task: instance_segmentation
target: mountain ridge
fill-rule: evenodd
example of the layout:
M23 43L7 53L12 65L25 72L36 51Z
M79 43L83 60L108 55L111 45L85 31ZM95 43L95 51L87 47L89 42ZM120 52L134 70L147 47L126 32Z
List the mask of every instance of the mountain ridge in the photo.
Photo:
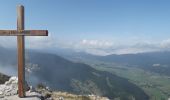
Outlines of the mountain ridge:
M121 54L119 55L115 54L104 56L99 56L87 54L84 54L78 53L78 55L74 55L68 56L63 55L65 58L73 61L80 62L88 62L93 63L93 61L106 62L110 63L114 63L118 65L121 65L129 67L135 67L143 69L148 71L153 72L164 75L170 76L170 59L169 61L170 55L170 51L163 51L159 52L148 52L144 53L130 54Z
M94 94L108 97L113 99L114 98L118 97L122 100L128 100L128 98L135 98L138 100L148 100L149 97L139 88L135 85L131 83L127 80L107 72L99 71L95 69L88 65L80 63L75 63L65 59L62 57L55 55L54 54L31 51L29 51L26 55L26 62L31 65L31 72L29 72L29 79L27 76L27 79L29 83L33 81L44 84L55 90L66 91L71 93L82 94ZM10 53L3 51L3 53L1 48L0 53L1 54L0 63L3 63L3 65L8 65L10 69L12 65L13 66L16 66L16 59L14 55L16 55L15 50L11 50ZM14 70L16 71L17 66Z

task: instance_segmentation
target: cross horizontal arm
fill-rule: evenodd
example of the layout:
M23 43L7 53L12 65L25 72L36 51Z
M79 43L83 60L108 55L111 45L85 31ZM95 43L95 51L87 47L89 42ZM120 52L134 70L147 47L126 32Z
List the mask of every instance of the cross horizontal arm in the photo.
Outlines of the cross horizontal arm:
M28 36L48 36L48 31L46 30L0 30L0 36L21 36L19 35Z

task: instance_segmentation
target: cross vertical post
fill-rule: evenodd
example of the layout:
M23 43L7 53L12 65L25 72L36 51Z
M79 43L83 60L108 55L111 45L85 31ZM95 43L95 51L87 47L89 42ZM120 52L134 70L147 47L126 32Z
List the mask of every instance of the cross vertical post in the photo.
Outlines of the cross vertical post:
M24 98L26 94L25 93L25 44L24 46L25 42L24 37L27 36L48 36L48 30L24 30L24 7L23 5L19 5L18 7L17 5L17 30L0 30L0 36L17 36L17 40L18 56L18 95L20 98Z
M22 36L17 36L17 40L18 54L18 96L22 98L23 97L25 97L25 52L24 41L25 43L24 39L24 35L20 35ZM18 6L17 7L17 31L21 31L24 30L24 6L20 5Z

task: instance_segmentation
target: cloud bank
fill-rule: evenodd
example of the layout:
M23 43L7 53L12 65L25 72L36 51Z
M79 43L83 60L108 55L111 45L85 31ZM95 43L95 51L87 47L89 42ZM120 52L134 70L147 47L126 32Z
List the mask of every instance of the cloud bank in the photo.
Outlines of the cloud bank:
M170 51L170 39L168 39L157 41L150 41L142 40L134 41L128 42L130 41L123 40L123 42L117 41L107 40L91 39L73 40L68 40L58 39L54 36L42 37L37 36L35 37L27 37L26 40L26 48L33 49L46 49L44 50L53 49L61 48L70 49L80 52L84 52L97 55L101 55L118 54L141 53L145 52L164 51ZM16 37L0 37L0 46L7 48L16 48L17 41Z

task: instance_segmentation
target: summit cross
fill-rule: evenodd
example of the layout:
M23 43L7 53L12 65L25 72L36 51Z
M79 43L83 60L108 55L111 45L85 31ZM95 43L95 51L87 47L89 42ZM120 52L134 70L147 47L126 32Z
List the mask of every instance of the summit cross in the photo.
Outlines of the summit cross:
M0 30L0 36L17 36L17 40L18 56L18 96L21 98L25 97L25 43L24 36L48 36L48 30L24 30L24 7L23 5L19 5L18 7L17 5L17 30Z

